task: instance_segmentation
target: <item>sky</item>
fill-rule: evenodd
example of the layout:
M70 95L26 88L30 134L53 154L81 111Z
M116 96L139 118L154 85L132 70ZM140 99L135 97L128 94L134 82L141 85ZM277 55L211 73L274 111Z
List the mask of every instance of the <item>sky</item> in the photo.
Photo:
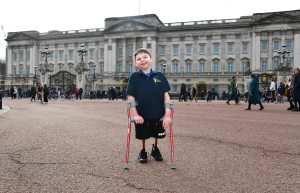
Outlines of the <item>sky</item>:
M255 13L286 11L300 9L300 0L275 0L271 1L265 0L177 0L53 0L49 1L43 0L5 0L0 2L0 59L5 59L5 49L7 44L5 38L8 32L12 32L34 30L41 32L47 32L51 30L57 30L61 31L98 28L104 28L104 22L105 18L131 16L149 14L156 14L163 23L180 22L221 19L232 19L252 15Z

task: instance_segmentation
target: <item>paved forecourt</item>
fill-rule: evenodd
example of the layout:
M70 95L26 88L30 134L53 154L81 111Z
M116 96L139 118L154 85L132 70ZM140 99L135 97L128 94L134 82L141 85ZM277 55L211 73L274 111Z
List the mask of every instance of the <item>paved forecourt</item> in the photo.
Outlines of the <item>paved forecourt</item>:
M251 111L245 111L246 104L236 105L226 105L224 101L202 102L182 102L174 101L175 107L173 128L174 132L175 154L177 170L171 170L169 136L158 143L164 159L161 163L151 159L144 165L137 163L137 157L141 147L140 141L135 139L133 130L131 137L130 158L128 172L123 169L125 157L127 129L126 101L89 100L75 101L51 101L47 104L32 102L28 99L14 100L4 98L3 103L11 109L0 115L0 192L140 192L222 192L270 192L274 193L289 192L293 193L300 192L300 132L299 121L300 113L285 110L289 104L265 104L264 111L258 111L259 106L253 106ZM146 148L149 153L154 140L147 140Z

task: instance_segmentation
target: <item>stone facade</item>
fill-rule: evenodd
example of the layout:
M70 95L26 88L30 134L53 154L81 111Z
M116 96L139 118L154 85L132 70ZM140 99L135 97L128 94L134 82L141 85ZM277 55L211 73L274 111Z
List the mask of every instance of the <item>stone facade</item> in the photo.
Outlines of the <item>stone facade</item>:
M32 31L9 32L6 40L8 43L6 61L6 78L5 83L6 87L13 85L30 86L33 82L35 74L38 78L42 78L38 69L45 61L41 54L42 50L47 46L53 53L48 58L48 62L53 71L46 74L46 81L48 85L50 76L61 71L67 71L72 74L76 75L75 67L80 61L77 52L82 43L88 52L83 58L90 70L85 73L83 87L86 91L91 90L107 90L110 86L121 87L126 87L128 77L135 69L132 55L135 50L142 47L147 48L152 54L154 70L165 72L171 86L171 92L178 92L183 81L187 86L197 86L199 91L213 86L219 93L228 88L228 80L234 75L238 78L239 89L244 92L249 81L248 76L249 71L272 73L280 61L277 51L285 44L291 51L290 62L293 67L300 67L300 10L282 12L260 13L249 16L243 16L237 19L210 20L190 22L164 23L154 14L126 17L105 18L105 28L68 31L51 31L44 33ZM33 67L37 66L37 72Z

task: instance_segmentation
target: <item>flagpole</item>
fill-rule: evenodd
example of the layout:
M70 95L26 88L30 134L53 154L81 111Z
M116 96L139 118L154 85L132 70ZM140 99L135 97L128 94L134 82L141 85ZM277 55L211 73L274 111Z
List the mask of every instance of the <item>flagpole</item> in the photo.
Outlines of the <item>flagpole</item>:
M140 14L140 0L139 1L139 16Z

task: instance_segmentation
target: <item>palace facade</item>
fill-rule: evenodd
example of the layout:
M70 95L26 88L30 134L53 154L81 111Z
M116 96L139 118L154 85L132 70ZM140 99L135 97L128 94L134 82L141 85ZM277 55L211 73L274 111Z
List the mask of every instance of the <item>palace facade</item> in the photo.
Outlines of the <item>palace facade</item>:
M51 31L44 33L32 31L9 32L7 37L6 74L4 85L6 89L13 85L29 87L37 80L41 83L45 83L57 87L64 87L74 84L78 87L83 87L84 91L95 90L106 90L110 87L126 87L130 73L136 70L132 56L135 50L142 47L150 51L154 62L153 69L165 73L171 86L171 92L179 92L182 82L189 86L196 86L199 92L213 86L219 93L227 89L229 80L233 75L237 76L240 91L244 92L249 82L249 72L265 73L273 78L276 73L276 69L281 60L278 51L284 46L290 50L289 60L291 67L300 67L300 10L264 13L256 13L251 16L242 16L236 19L229 19L168 23L164 23L154 14L124 17L106 18L104 28L64 31ZM82 60L86 66L81 76L76 69ZM78 55L78 51L82 45L87 52L83 54L83 59ZM45 48L48 48L49 55L42 54Z

